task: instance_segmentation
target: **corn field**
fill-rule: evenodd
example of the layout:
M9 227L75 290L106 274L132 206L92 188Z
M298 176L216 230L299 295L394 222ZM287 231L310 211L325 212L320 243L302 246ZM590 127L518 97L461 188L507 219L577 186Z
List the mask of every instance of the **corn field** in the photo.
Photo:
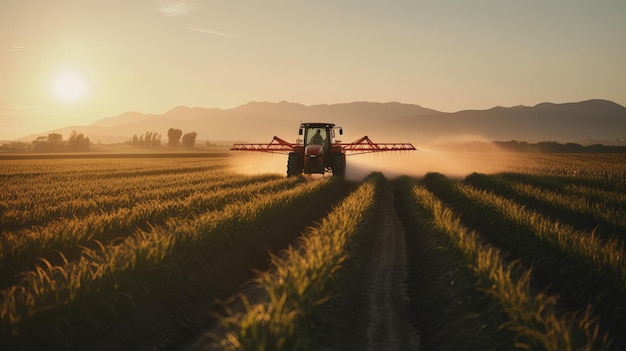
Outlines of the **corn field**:
M473 173L461 179L435 173L389 179L377 172L356 183L334 178L285 177L281 174L241 175L230 170L229 156L182 158L29 159L0 160L0 349L90 349L177 348L195 342L197 349L260 350L342 349L340 340L359 336L351 329L366 312L359 310L374 238L380 234L374 230L380 208L389 205L381 200L380 192L393 191L394 204L402 224L407 247L406 312L420 336L421 348L431 350L596 350L626 350L626 261L623 254L626 237L626 156L619 154L589 155L510 154L506 160L511 171L495 174ZM154 326L135 322L153 314L160 317ZM165 340L153 340L158 329Z
M430 173L418 179L405 177L397 181L397 191L411 252L410 303L416 324L420 326L423 344L438 349L494 349L567 350L626 349L623 333L626 328L626 263L624 256L624 238L626 234L626 175L623 155L608 155L595 159L582 155L517 155L522 159L515 172L490 175L474 173L462 179L452 179L438 173Z

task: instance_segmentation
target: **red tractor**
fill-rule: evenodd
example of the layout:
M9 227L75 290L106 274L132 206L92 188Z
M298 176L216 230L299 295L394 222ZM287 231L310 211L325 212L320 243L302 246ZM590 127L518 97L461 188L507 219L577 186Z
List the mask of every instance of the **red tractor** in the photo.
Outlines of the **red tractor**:
M255 151L273 153L288 153L287 176L294 176L303 174L320 174L331 173L335 176L344 176L346 168L346 155L390 151L415 151L415 147L409 143L374 143L366 136L347 144L335 139L337 130L341 136L343 133L342 128L332 123L302 123L299 130L299 134L302 138L298 138L295 145L275 136L269 144L234 144L231 150L240 151Z

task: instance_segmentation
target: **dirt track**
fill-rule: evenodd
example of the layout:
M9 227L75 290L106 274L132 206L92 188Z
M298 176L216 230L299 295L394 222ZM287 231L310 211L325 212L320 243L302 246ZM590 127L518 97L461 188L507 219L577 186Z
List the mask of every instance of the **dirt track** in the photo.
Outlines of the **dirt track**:
M379 216L377 221L375 237L379 240L374 246L370 276L368 307L367 350L418 350L419 338L417 333L409 322L407 314L407 296L404 282L407 271L404 232L395 210L392 190L390 185L386 183L386 188L382 190Z

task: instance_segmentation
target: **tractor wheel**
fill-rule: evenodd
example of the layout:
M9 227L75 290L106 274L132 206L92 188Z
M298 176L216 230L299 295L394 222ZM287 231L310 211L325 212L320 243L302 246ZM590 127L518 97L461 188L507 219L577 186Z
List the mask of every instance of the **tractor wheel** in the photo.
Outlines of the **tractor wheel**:
M333 154L332 165L332 172L333 176L337 176L342 177L345 175L346 162L345 155L344 153L336 153L338 154Z
M288 156L287 171L287 175L288 177L292 176L296 176L301 174L302 170L299 164L300 164L299 159L299 154L294 152L290 152Z

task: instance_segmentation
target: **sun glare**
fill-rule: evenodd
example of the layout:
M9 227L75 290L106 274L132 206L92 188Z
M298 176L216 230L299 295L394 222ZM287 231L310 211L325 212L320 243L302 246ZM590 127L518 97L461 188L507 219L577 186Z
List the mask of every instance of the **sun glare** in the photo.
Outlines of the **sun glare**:
M75 72L71 71L66 71L59 74L54 81L52 89L56 97L60 100L68 103L80 101L85 96L86 90L86 86L85 81L82 76Z

